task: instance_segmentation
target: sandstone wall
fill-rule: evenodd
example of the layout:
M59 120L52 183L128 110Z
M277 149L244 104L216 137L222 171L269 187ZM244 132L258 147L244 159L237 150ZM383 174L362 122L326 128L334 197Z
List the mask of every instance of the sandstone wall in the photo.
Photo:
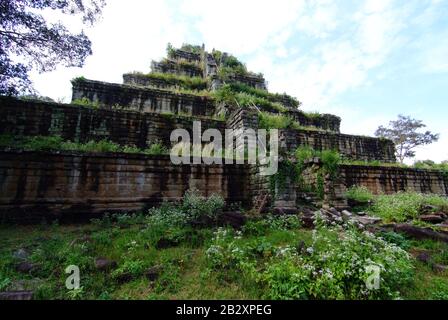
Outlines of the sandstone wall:
M331 179L327 176L324 181L325 203L331 206L342 208L347 207L348 203L345 194L350 187L355 186L364 186L370 190L373 194L392 194L401 191L412 191L420 193L430 193L448 196L448 176L441 171L383 166L368 166L340 165L335 179ZM313 185L317 184L315 173L319 165L312 165L306 171L304 175L306 182Z
M192 62L200 62L201 60L201 54L182 50L180 49L174 49L170 54L170 58L175 60L182 59Z
M182 88L182 81L176 81L175 79L169 80L164 79L160 79L149 77L143 74L135 74L129 73L131 74L123 74L123 80L124 84L135 85L157 88L165 89ZM196 89L203 90L207 89L207 85L205 81L203 85Z
M31 152L9 151L0 151L0 218L25 221L38 219L42 216L63 217L86 219L91 214L109 212L125 212L142 210L159 204L163 201L178 201L189 188L196 188L204 195L219 193L230 203L235 202L248 203L249 195L248 174L247 165L215 165L211 166L199 165L172 165L168 156L152 156L121 154L85 154L64 152L55 154Z
M116 84L102 82L89 80L79 80L73 82L73 95L72 100L86 98L93 102L97 102L101 108L106 108L110 109L114 106L129 108L136 111L149 112L183 114L198 116L212 116L215 112L214 101L207 97L188 94L179 94L164 90L152 88L147 88Z
M317 116L311 117L299 110L289 111L288 114L290 116L302 126L312 126L320 129L327 130L339 133L340 131L341 118L337 116L329 114L322 114Z
M390 194L405 190L414 191L421 193L432 193L444 195L448 195L448 176L446 176L438 170L429 170L409 168L391 167L363 166L359 166L341 165L339 171L341 179L346 187L350 187L354 185L358 185L365 186L375 194L385 193Z
M247 85L257 89L265 90L267 89L266 82L263 76L250 75L231 74L227 75L225 80L233 82L239 82Z
M183 76L192 77L199 77L203 76L203 71L198 65L190 64L183 64L176 61L167 60L165 61L157 62L153 61L151 64L151 71L159 73L168 73L175 74Z
M395 148L393 142L388 140L370 137L358 136L327 132L308 130L282 130L280 133L281 146L289 151L294 151L300 146L309 146L316 150L323 150L328 149L337 151L342 155L347 158L355 160L369 161L396 162L395 153Z
M25 101L13 98L0 97L0 134L10 133L16 135L26 135L31 136L40 135L44 136L51 135L60 135L66 140L78 142L86 142L92 140L107 139L122 145L134 145L144 149L157 140L169 145L171 131L177 128L185 128L192 136L193 118L166 114L152 113L144 113L128 111L118 111L103 109L99 109L38 101ZM202 132L211 127L223 131L226 122L202 118L197 120L201 120Z

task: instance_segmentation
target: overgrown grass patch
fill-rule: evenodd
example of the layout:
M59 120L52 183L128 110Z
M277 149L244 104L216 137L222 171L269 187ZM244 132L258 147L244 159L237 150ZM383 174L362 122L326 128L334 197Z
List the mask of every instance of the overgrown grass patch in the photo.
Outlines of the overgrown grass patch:
M123 146L106 139L96 141L92 140L84 143L68 141L64 140L61 136L56 135L52 136L17 136L9 134L2 134L0 137L0 147L4 147L18 149L22 149L30 151L68 151L91 152L114 152L156 155L169 154L168 148L158 141L151 143L148 148L142 149L135 146Z

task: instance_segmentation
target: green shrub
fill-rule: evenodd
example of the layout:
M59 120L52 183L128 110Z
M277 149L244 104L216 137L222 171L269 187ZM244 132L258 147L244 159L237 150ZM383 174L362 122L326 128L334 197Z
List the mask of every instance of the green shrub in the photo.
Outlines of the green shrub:
M285 100L287 100L289 104L295 107L300 107L300 102L296 99L286 94L271 93L266 90L264 90L252 87L246 84L237 82L232 83L224 85L234 92L246 93L250 95L256 96L260 98L263 98L272 102L279 102Z
M218 215L224 206L224 200L220 195L214 194L208 197L201 196L198 191L193 189L186 192L181 202L177 205L171 204L165 204L158 208L150 209L149 213L150 217L149 220L150 224L158 225L167 229L172 228L178 228L186 226L194 222L200 221L202 219L210 219L215 222Z
M94 102L85 97L84 97L80 99L76 99L72 101L72 104L90 108L97 109L99 108L99 104L98 102Z
M132 73L141 77L163 81L173 86L178 86L186 90L203 90L207 89L207 84L208 84L207 80L200 77L190 77L179 75L167 73L153 73L145 74L137 72Z
M328 174L333 178L335 177L337 170L341 160L341 157L339 153L335 151L331 150L323 150L320 154L321 159L323 164L323 168L327 174Z
M157 141L157 142L152 143L148 148L143 151L145 154L150 155L161 155L168 154L169 152L169 151L162 143Z
M417 219L423 206L428 205L434 206L444 211L448 210L448 199L442 196L427 194L422 194L414 192L399 192L392 195L380 195L375 198L374 203L369 210L371 214L378 216L387 221L403 222L409 219Z
M283 115L270 114L265 112L261 112L260 114L259 112L259 128L268 130L271 129L285 129L293 127L294 123L293 119L287 116Z
M122 150L121 146L115 143L108 140L104 140L96 141L92 140L86 143L79 143L68 141L62 143L60 149L64 150L68 150L86 152L121 152Z
M248 243L240 240L240 236L229 230L220 229L216 233L211 245L206 252L210 270L227 274L233 274L238 275L238 279L252 286L261 286L260 291L265 299L385 299L398 298L402 287L410 281L413 273L412 263L409 255L402 249L367 232L361 232L351 227L345 231L319 226L313 233L312 244L306 248L301 248L287 244L274 246L260 238L254 243ZM374 289L367 286L367 281L371 274L367 268L372 266L380 269L380 285L378 289Z
M204 197L199 195L198 191L194 190L190 190L185 193L182 203L181 207L183 211L188 215L190 220L199 220L203 218L209 218L216 221L218 215L220 211L224 206L224 199L220 196L216 194L213 194L209 197Z
M293 215L289 216L290 215L277 216L269 215L261 219L248 221L243 227L243 233L246 235L250 235L259 236L264 235L271 231L280 230L284 231L287 230L294 230L300 228L301 222L298 216Z
M258 96L252 93L235 91L232 86L228 84L213 92L213 96L217 102L224 102L230 105L236 106L237 105L244 107L255 105L257 107L268 111L283 112L288 111L284 106L277 102L273 102L264 97Z
M63 144L63 140L62 137L58 136L37 136L29 138L25 139L25 140L22 147L27 150L39 151L58 150L62 149Z
M124 275L133 277L137 277L141 275L144 271L145 265L143 261L139 259L134 259L136 260L125 260L124 263L112 272L112 277L115 278L119 278L119 277Z
M351 186L353 187L349 188L345 195L348 199L353 200L357 202L364 203L368 203L368 202L373 200L374 196L368 188L364 186Z

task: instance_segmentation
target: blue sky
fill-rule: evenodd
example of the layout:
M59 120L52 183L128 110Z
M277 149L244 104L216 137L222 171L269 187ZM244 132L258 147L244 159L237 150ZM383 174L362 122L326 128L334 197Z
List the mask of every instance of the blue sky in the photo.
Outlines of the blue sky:
M439 161L448 159L448 57L448 0L342 0L338 1L322 0L307 1L291 0L262 1L240 0L215 1L211 0L151 0L108 0L102 20L93 27L85 30L92 40L94 53L82 69L59 68L55 72L32 75L39 93L58 99L70 100L70 78L81 75L88 78L112 82L121 82L123 73L135 70L148 72L151 59L160 59L164 55L167 42L179 45L185 42L205 45L208 50L215 48L229 52L241 58L251 70L264 73L271 91L288 93L302 100L304 110L332 113L341 116L343 133L371 135L379 125L386 124L400 113L423 120L431 130L441 134L440 142L418 149L417 159L432 159ZM64 18L74 31L81 28L76 20ZM55 15L49 13L50 19L58 19Z

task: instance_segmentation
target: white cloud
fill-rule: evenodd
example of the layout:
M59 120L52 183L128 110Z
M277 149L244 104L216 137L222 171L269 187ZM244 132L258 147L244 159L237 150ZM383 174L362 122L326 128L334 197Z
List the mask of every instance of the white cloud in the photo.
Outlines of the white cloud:
M206 0L192 0L188 1L183 1L180 7L181 13L194 19L194 31L198 33L201 39L206 43L209 48L213 47L232 52L236 54L251 54L265 47L269 42L286 41L291 34L289 31L291 25L303 11L304 5L304 1L286 0L279 0L275 1L263 0L229 0L217 3Z

